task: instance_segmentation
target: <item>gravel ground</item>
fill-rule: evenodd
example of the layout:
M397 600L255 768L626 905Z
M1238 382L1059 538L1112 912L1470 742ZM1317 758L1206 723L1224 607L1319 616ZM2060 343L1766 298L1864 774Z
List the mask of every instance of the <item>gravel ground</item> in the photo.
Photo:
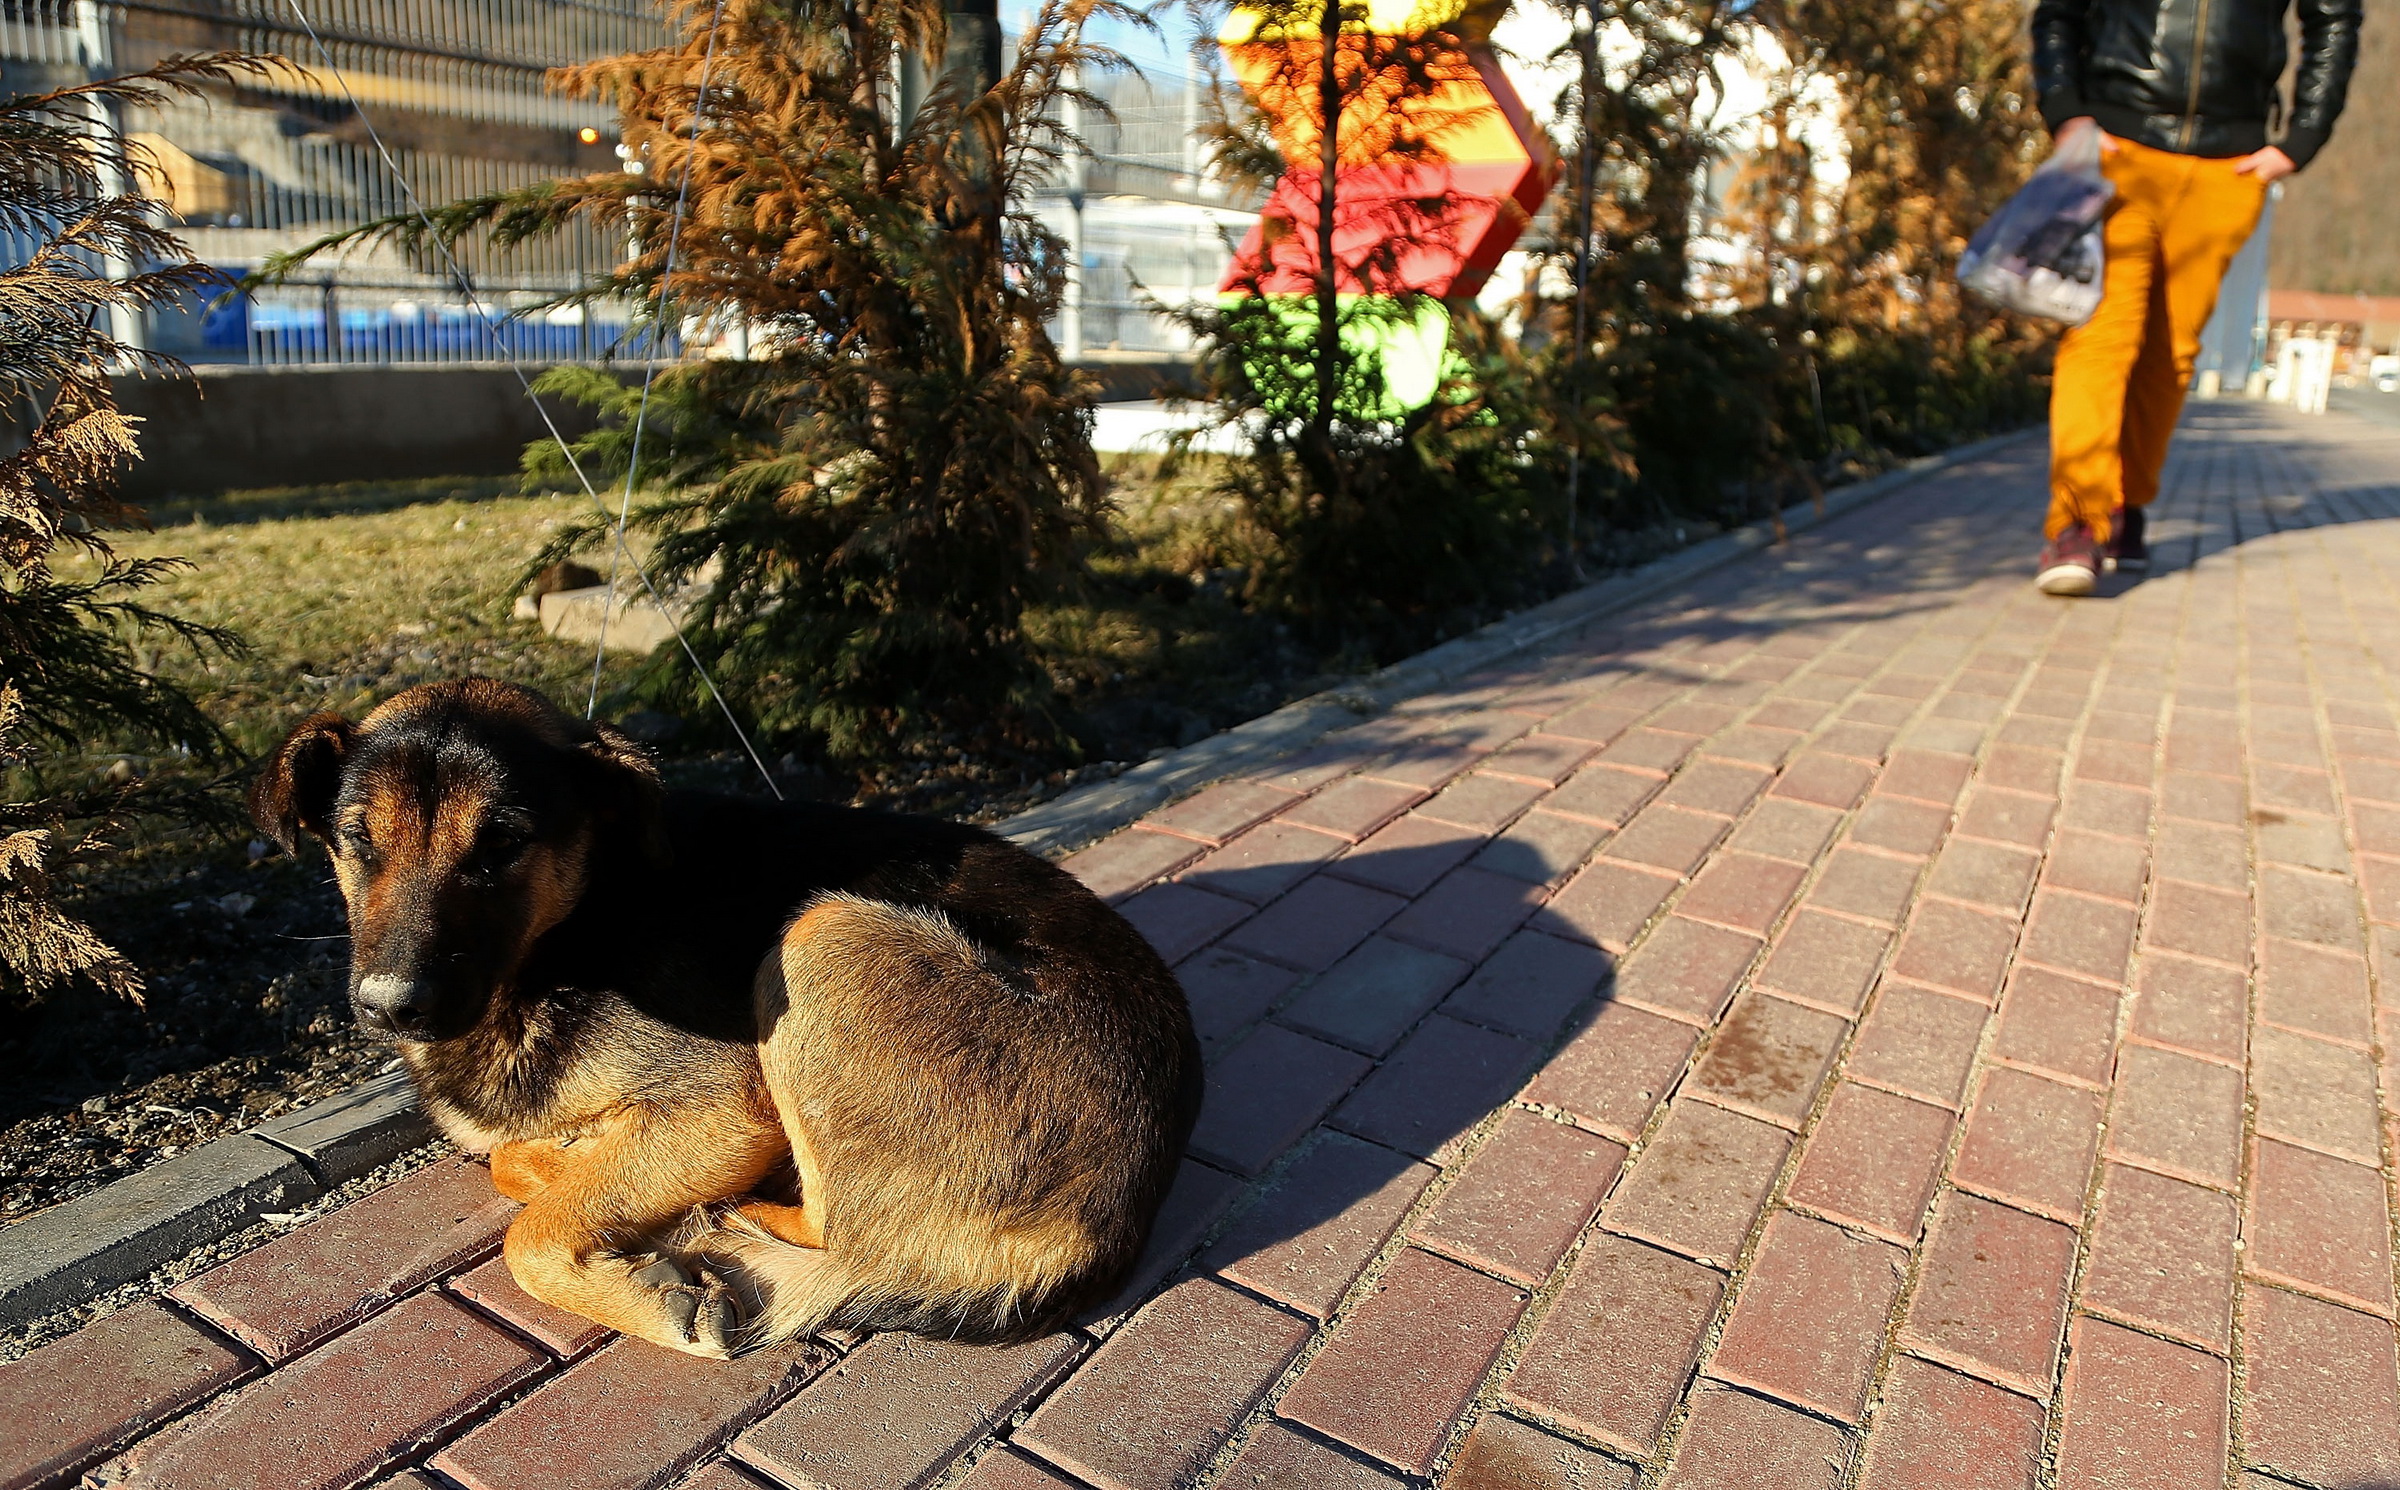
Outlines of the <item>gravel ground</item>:
M145 971L149 994L140 1008L95 995L53 998L0 1036L0 1067L24 1074L0 1091L0 1223L6 1223L374 1074L394 1053L354 1030L347 1015L340 905L321 868L277 856L253 861L242 844L159 844L112 863L105 883L73 897L70 904Z

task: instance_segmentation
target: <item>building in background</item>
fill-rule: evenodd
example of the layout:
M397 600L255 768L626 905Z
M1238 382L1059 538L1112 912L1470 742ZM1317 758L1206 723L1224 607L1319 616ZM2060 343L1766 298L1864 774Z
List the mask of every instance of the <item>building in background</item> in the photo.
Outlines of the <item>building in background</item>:
M2373 357L2400 351L2400 296L2326 293L2277 289L2267 292L2263 320L2271 335L2278 339L2295 336L2324 339L2333 343L2340 353L2341 370L2362 372Z
M219 97L131 111L116 124L157 162L145 189L161 201L201 260L235 277L267 258L360 222L435 203L617 166L615 117L605 105L557 97L543 86L549 68L663 44L669 35L658 0L296 0L331 55L328 68L289 0L0 0L0 90L33 91L138 68L175 53L222 49L282 54L294 68ZM298 282L225 302L151 315L139 334L148 345L202 365L497 361L496 335L523 360L599 360L627 348L629 311L602 305L542 312L540 304L588 282L619 259L623 246L587 230L496 254L466 244L462 257L494 322L485 325L442 263L381 248L318 261ZM1189 349L1181 330L1148 310L1146 296L1173 305L1212 293L1228 250L1254 218L1209 182L1197 137L1202 85L1161 68L1096 81L1115 116L1076 121L1096 157L1075 163L1033 207L1067 241L1077 266L1076 287L1053 332L1076 360L1164 359ZM390 154L383 159L344 92L346 81Z
M333 63L368 110L399 174L386 165L287 0L0 0L0 85L17 92L140 68L172 54L225 48L284 55L292 68L219 97L127 111L116 123L157 165L145 189L165 205L200 260L234 275L257 267L265 257L371 218L409 210L408 187L429 204L613 165L614 122L605 106L556 98L541 86L548 67L655 44L665 36L657 11L643 0L301 0ZM285 363L492 360L496 350L443 267L385 251L353 253L296 283L212 308L197 304L151 317L145 340L194 362ZM520 309L581 284L619 251L588 233L493 257L468 250L469 267L496 312ZM519 355L547 360L599 356L624 332L626 317L579 313L509 321L498 328Z
M1052 336L1070 362L1165 361L1189 354L1192 340L1180 326L1156 311L1212 301L1230 251L1256 220L1255 204L1233 200L1209 170L1200 131L1214 83L1152 62L1083 82L1107 107L1106 114L1080 112L1066 120L1091 153L1064 165L1060 178L1034 198L1033 213L1067 245L1074 276Z

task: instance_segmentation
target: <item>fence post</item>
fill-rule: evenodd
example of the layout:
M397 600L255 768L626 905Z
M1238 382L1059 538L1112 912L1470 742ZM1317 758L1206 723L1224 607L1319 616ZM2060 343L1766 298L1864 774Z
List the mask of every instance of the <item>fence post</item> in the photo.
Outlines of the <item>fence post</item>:
M113 107L96 99L87 101L92 127L106 142L98 157L99 186L104 197L134 194L140 186L132 177L129 149ZM111 20L99 0L75 0L77 44L87 81L99 81L115 75ZM125 348L139 350L147 345L146 329L140 308L116 303L108 308L111 336ZM145 267L115 254L102 258L101 269L111 282L131 279Z

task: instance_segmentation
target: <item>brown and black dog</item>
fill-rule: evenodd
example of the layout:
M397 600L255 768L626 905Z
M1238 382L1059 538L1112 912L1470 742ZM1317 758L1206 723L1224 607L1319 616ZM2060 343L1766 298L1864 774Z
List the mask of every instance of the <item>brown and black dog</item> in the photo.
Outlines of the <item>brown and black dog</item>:
M251 795L258 822L288 849L312 834L330 850L352 933L351 997L361 1023L395 1035L429 1114L466 1150L490 1153L495 1185L526 1205L505 1238L510 1271L530 1294L633 1336L713 1357L833 1325L1002 1341L1049 1331L1114 1292L1142 1247L1198 1107L1200 1060L1176 979L1137 932L1066 873L974 827L839 808L664 791L644 753L613 730L573 719L527 688L475 678L413 688L353 724L331 713L305 720L274 754Z

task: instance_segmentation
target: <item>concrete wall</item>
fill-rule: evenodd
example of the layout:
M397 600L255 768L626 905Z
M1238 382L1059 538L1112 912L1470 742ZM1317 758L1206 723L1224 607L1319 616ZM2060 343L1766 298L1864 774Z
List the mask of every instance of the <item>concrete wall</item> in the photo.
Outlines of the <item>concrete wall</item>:
M142 416L143 461L127 475L124 490L133 500L351 480L510 474L517 470L522 450L546 430L514 373L503 365L197 368L197 380L119 379L118 392L126 412ZM1089 366L1107 401L1150 398L1161 383L1188 374L1188 367L1170 363L1122 362ZM548 398L551 416L570 437L592 427L586 410Z
M516 471L523 448L546 431L513 372L503 365L199 368L197 380L120 379L117 388L125 411L142 416L143 459L128 475L124 489L135 499L348 480L504 474ZM591 427L587 411L550 399L551 415L570 436Z

